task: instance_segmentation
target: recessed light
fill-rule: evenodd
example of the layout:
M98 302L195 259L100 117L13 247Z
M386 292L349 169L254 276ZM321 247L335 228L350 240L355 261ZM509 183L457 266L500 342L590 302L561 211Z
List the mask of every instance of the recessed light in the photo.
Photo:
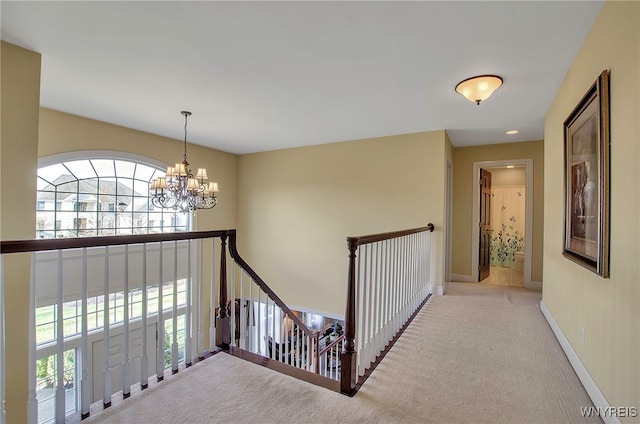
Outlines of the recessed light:
M505 134L510 135L518 134L519 132L519 130L509 130L505 132Z

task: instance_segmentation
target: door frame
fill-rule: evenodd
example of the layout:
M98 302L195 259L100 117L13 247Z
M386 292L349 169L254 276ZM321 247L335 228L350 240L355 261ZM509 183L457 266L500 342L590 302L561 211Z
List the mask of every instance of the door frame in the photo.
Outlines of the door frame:
M452 212L453 190L453 163L447 158L446 165L446 182L445 215L445 264L444 266L445 276L443 284L448 281L452 281L451 267L452 247Z
M531 284L532 262L533 211L533 159L530 158L526 159L498 160L473 162L473 183L472 214L471 275L474 281L478 281L479 275L479 259L478 255L479 249L479 230L478 232L480 195L479 191L480 168L506 167L508 165L521 166L525 168L525 173L526 177L525 182L526 195L525 202L525 243L524 278L524 284L525 288L536 288Z

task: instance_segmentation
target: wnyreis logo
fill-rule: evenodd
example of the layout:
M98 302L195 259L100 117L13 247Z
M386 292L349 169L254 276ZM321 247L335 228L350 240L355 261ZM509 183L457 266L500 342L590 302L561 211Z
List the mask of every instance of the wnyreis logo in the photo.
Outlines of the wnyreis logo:
M596 417L607 418L611 417L626 418L633 418L638 417L638 407L580 407L582 417Z

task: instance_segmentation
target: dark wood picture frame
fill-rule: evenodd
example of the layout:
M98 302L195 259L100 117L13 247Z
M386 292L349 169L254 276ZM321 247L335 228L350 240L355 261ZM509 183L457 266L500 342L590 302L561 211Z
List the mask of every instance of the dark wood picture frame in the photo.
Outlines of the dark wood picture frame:
M565 215L563 256L581 265L604 278L609 278L609 153L610 147L609 124L609 72L604 70L564 122L565 174Z

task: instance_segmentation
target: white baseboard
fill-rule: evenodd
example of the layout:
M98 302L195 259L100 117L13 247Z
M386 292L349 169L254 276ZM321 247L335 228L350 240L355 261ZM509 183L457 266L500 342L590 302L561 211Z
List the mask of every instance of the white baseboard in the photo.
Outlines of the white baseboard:
M529 289L538 290L542 290L543 284L542 282L536 281L530 281L530 282L525 284L525 288Z
M611 406L604 395L600 390L588 371L571 345L569 341L545 304L541 300L540 308L566 355L569 361L596 408L610 408ZM600 418L607 424L620 424L621 422L618 417L605 415Z
M457 282L477 282L477 279L475 278L471 275L455 274L451 274L450 276L452 281Z
M427 286L428 293L432 294L443 295L444 295L444 287L441 285L437 285L430 283Z

